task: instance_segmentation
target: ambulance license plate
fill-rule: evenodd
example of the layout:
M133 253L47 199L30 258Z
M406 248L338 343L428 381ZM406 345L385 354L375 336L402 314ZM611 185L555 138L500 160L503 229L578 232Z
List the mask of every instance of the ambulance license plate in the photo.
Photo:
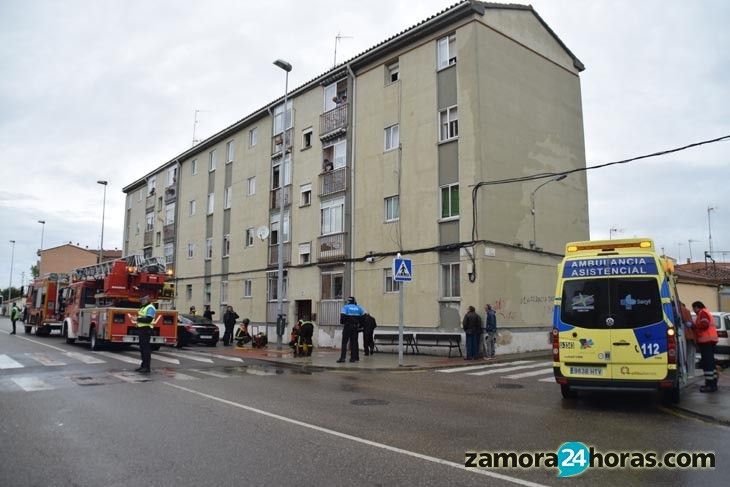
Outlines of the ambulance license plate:
M603 375L604 368L599 367L570 367L570 375L586 375L599 376Z
M210 335L201 335L200 338L203 339L212 339L212 336Z

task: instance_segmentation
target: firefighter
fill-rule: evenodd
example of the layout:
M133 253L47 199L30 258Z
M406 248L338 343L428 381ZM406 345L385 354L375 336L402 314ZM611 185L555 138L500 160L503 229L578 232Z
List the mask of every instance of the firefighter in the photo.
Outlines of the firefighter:
M141 366L134 371L148 374L152 371L150 369L151 355L150 339L153 329L153 323L156 313L156 309L150 301L149 295L141 297L141 307L138 312L137 317L137 334L139 338L139 346L141 354Z
M16 303L13 303L10 312L10 316L12 324L12 332L9 334L16 334L16 322L18 319L20 315L20 311Z
M717 391L718 373L716 369L714 355L718 337L712 314L708 311L703 303L699 301L696 301L691 305L696 315L695 321L692 326L701 356L702 368L704 372L705 385L699 388L701 393L712 393Z
M341 354L337 363L345 363L348 341L350 350L350 362L359 362L359 354L358 335L362 317L365 314L363 308L358 305L354 297L348 297L346 305L342 307L340 315L340 322L343 326L341 348Z
M298 356L311 356L313 348L312 339L314 328L313 323L306 316L303 320L299 320L301 324L298 336L298 344L297 348Z

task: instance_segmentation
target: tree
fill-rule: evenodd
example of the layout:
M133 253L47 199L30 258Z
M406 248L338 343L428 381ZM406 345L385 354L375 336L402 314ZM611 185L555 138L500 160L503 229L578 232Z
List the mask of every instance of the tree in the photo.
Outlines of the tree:
M34 279L38 277L39 277L39 264L34 264L36 265L32 265L30 269L31 271L32 276Z

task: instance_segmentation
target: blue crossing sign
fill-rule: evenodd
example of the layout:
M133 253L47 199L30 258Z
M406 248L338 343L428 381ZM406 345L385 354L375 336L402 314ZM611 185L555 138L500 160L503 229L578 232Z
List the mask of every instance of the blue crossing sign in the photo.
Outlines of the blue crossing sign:
M412 273L412 260L408 259L399 258L395 258L393 262L393 280L397 282L410 282L413 280Z

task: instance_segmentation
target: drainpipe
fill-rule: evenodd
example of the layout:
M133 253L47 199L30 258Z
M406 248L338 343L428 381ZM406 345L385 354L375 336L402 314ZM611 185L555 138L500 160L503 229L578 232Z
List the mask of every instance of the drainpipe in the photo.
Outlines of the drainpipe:
M175 224L173 246L173 272L174 272L172 281L175 283L175 293L173 294L172 309L176 309L176 298L178 291L178 273L177 273L179 261L178 260L178 253L177 251L179 242L180 218L180 206L181 200L180 189L181 185L180 182L182 178L182 166L178 158L176 158L177 176L176 174L175 189L176 194L175 205Z
M352 141L350 167L351 168L350 175L351 201L350 236L350 258L354 258L354 244L355 240L354 236L355 222L355 186L354 182L355 168L356 131L355 128L356 112L355 108L356 96L356 77L349 63L346 68L352 79L352 91L351 98L352 102L351 125ZM350 262L350 295L355 297L354 274L355 262Z

